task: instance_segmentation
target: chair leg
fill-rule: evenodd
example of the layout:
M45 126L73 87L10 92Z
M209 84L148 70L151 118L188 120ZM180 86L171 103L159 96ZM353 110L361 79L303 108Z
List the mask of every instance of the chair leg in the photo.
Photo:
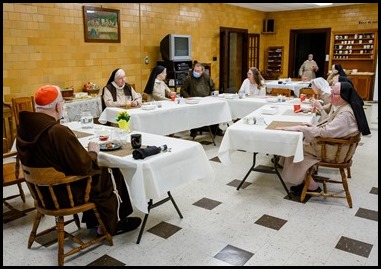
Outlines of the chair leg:
M342 183L345 190L346 197L349 207L352 208L352 201L347 180L346 174L344 169L342 168L340 168L340 172L342 179Z
M312 175L314 171L314 167L313 166L308 169L306 174L304 186L302 192L300 196L300 200L302 203L305 199L308 188L309 185L312 179Z
M63 266L64 264L64 240L65 236L64 227L64 217L62 216L57 216L56 219L57 232L58 248L58 266Z
M80 228L80 221L78 215L79 214L74 214L73 216L75 223L78 228Z
M17 183L18 188L20 193L21 198L25 204L26 201L25 196L21 183Z
M351 178L351 171L349 166L347 169L347 178Z
M28 249L30 249L36 237L37 231L41 218L43 215L39 212L37 210L37 212L33 225L32 230L29 237L28 244Z

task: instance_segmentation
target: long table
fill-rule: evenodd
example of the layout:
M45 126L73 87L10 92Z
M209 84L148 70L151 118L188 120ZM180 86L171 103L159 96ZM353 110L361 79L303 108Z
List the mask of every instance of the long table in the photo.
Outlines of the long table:
M222 97L228 102L231 113L232 118L234 119L238 118L242 118L246 116L265 105L269 105L270 104L274 106L283 105L288 105L297 103L301 102L299 98L293 98L295 97L289 98L287 97L285 102L277 102L277 97L273 96L251 96L240 99L236 96L233 98L226 98Z
M315 114L299 113L293 113L293 104L278 106L266 105L256 110L234 124L230 126L226 130L218 151L218 156L222 163L226 165L230 164L233 153L239 150L242 150L253 153L253 164L237 189L238 190L251 172L254 171L277 174L288 195L290 195L288 190L283 181L277 169L277 164L275 160L274 167L270 172L255 168L255 158L258 153L269 154L276 156L283 156L285 157L294 156L293 162L299 162L304 159L303 152L303 133L289 131L269 129L270 124L278 122L298 122L296 123L306 122L315 123L317 120ZM247 118L253 117L263 117L265 124L261 125L252 125L245 123ZM261 113L275 107L278 111L273 115Z
M265 81L265 84L268 92L270 93L272 88L283 88L293 90L296 97L300 97L299 96L300 89L305 88L306 88L309 86L310 82L296 81L286 82L282 82L280 85L278 80L273 80L271 81Z
M214 172L203 148L201 144L193 141L173 138L165 136L134 131L130 134L137 133L142 133L142 145L156 146L167 145L169 150L146 158L142 160L134 160L131 154L119 156L117 151L101 151L98 155L98 163L103 166L119 168L123 175L129 189L132 203L137 209L146 214L140 232L137 243L139 243L150 209L167 201L171 200L181 218L182 216L170 193L169 192L185 184L195 180L203 180L212 181L215 177ZM95 139L94 130L100 128L109 128L114 132L119 132L118 128L99 125L95 124L93 129L82 129L78 122L71 122L66 124L72 129L88 135L78 139L84 147L87 147L89 139ZM166 195L168 197L154 204L152 199L160 199ZM124 142L130 142L130 137L128 134ZM123 147L130 147L128 145Z

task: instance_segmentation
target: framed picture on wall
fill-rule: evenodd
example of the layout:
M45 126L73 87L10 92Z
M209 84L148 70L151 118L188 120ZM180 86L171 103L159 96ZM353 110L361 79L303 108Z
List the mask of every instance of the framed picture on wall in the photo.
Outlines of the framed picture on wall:
M119 10L103 8L87 6L83 6L84 33L85 38L85 42L99 42L120 43L120 17Z

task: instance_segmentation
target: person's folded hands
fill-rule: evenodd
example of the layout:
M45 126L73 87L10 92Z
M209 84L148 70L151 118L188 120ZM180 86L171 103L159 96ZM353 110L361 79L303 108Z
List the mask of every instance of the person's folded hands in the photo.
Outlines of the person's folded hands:
M93 141L89 141L88 146L88 151L91 152L95 152L97 154L99 153L100 147L98 143Z

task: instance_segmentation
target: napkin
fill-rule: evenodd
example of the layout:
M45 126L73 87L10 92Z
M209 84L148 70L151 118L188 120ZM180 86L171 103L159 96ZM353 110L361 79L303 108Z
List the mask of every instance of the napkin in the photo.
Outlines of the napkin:
M151 146L146 146L148 147L144 148L135 149L132 153L134 159L143 159L149 156L157 154L161 152L161 147Z

